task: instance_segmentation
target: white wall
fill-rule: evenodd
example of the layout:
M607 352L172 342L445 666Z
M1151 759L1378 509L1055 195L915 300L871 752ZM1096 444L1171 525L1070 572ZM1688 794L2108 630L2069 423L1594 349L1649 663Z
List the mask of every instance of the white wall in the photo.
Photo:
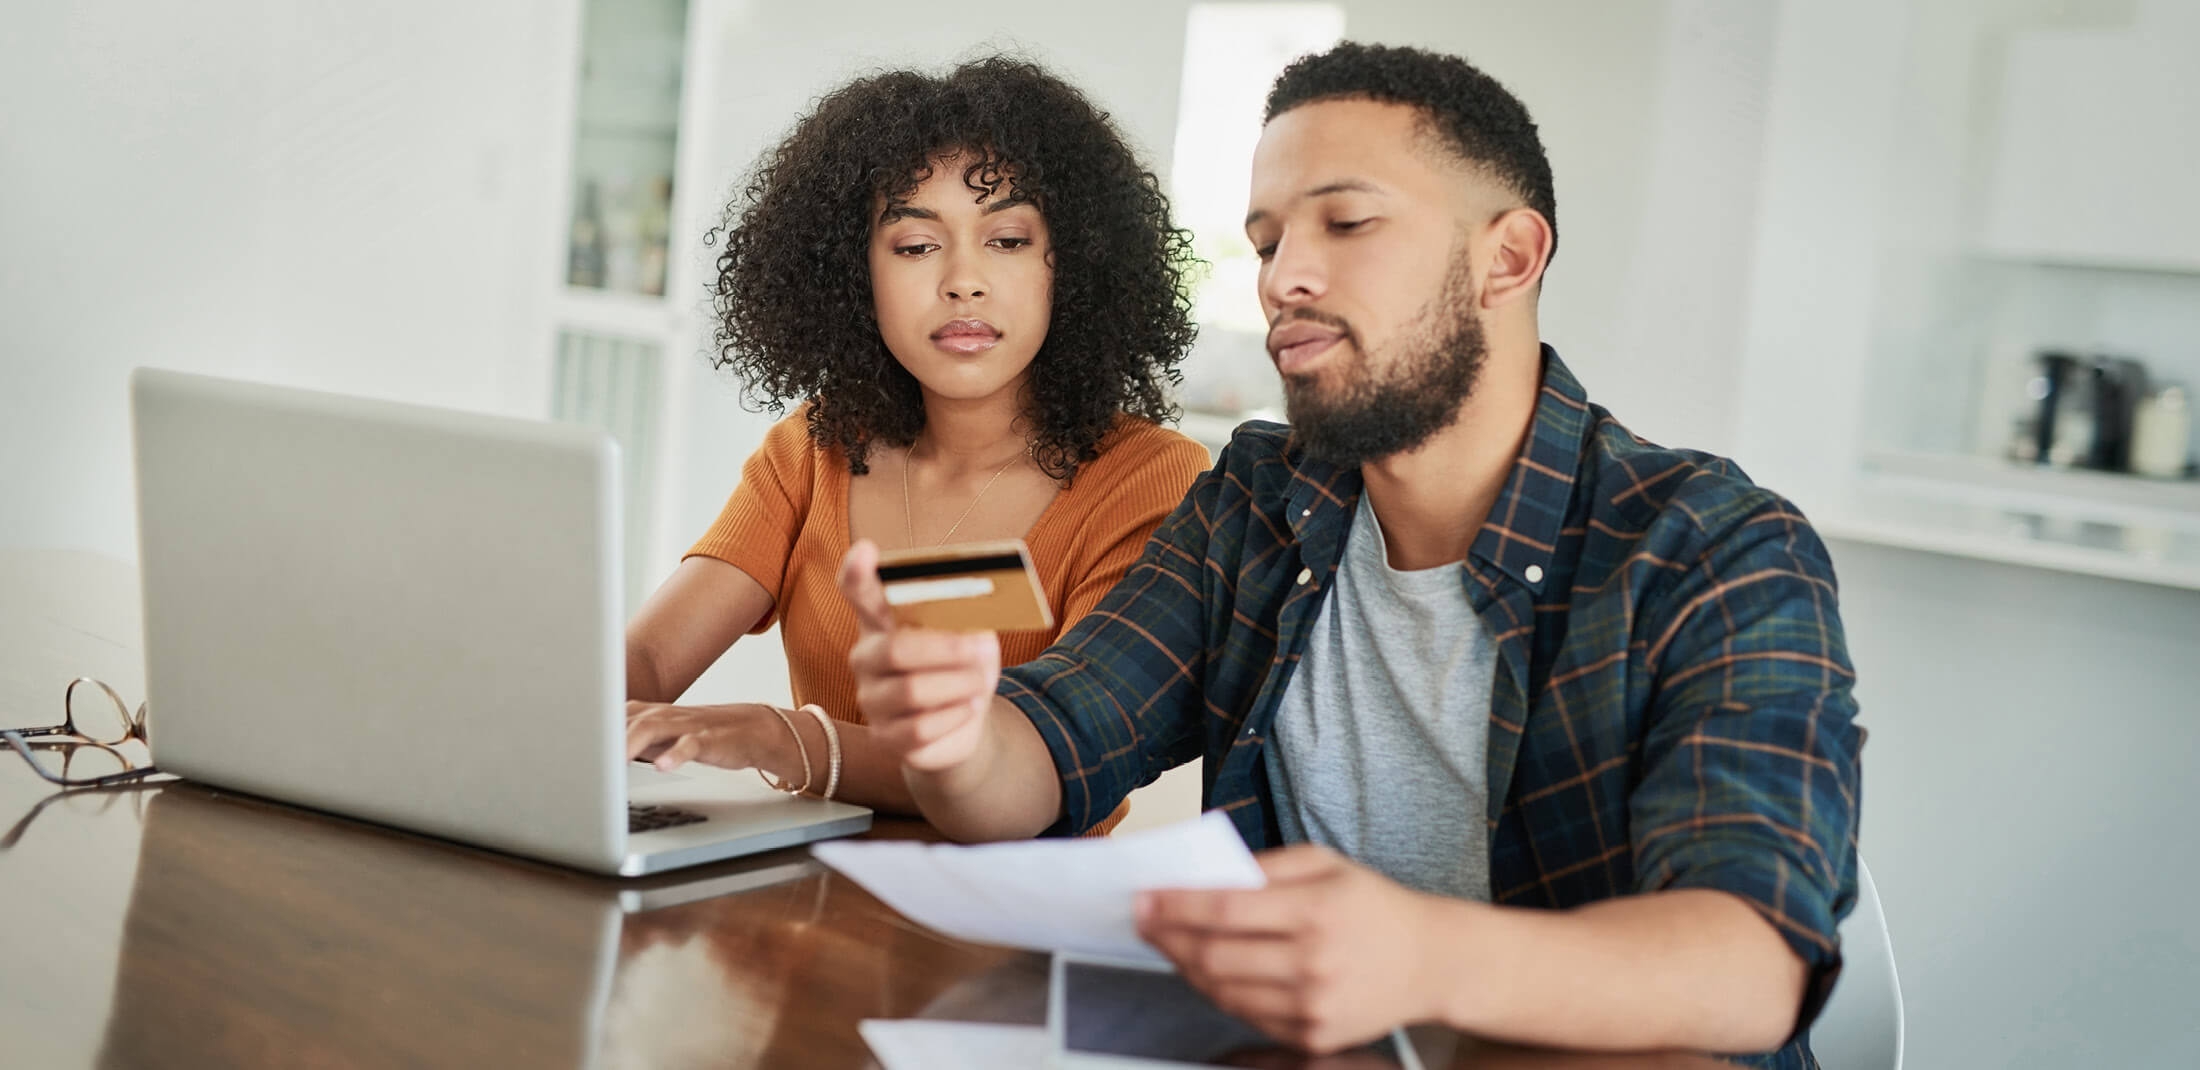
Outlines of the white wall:
M1909 1015L1909 1065L1923 1067L2188 1067L2200 1035L2200 916L2191 907L2200 879L2200 837L2193 832L2195 760L2200 758L2200 594L1839 541L1833 547L1865 724L1862 848L1882 893Z
M1789 495L1808 511L1843 493L1854 471L1864 368L1874 312L1879 223L1885 204L1881 179L1891 143L1897 80L1909 17L1901 0L1865 0L1839 5L1793 0L1783 4L1773 55L1760 205L1754 233L1753 272L1743 299L1745 326L1734 454L1758 481Z
M1844 621L1858 671L1862 723L1868 726L1860 846L1879 880L1909 1012L1910 1065L1956 1067L2187 1066L2196 1030L2188 1011L2200 993L2200 932L2188 904L2200 864L2190 829L2192 756L2200 754L2199 683L2190 654L2200 636L2200 595L1849 542L1834 541ZM1823 517L1842 511L1860 450L1871 444L1960 444L1973 382L1977 311L1967 267L1981 117L1971 103L1992 86L1992 35L2029 19L2115 19L2119 4L1950 0L1919 6L1884 0L1834 4L1800 0L1782 5L1744 349L1736 454L1753 474ZM2062 294L2101 323L2180 318L2120 314L2083 294ZM2058 280L2033 277L2030 294L2057 301Z
M1537 122L1554 170L1561 245L1542 298L1543 332L1598 400L1641 435L1671 444L1718 450L1730 449L1740 345L1739 295L1750 265L1750 240L1763 133L1762 101L1777 7L1748 0L1681 0L1628 4L1570 0L1553 3L1361 3L1349 5L1348 37L1414 45L1465 55L1520 96Z
M0 47L0 323L0 545L71 545L134 558L125 385L129 367L148 364L478 409L537 412L546 393L548 338L539 305L556 276L563 109L542 107L569 86L572 4L513 1L299 6L278 0L215 0L191 4L10 5Z

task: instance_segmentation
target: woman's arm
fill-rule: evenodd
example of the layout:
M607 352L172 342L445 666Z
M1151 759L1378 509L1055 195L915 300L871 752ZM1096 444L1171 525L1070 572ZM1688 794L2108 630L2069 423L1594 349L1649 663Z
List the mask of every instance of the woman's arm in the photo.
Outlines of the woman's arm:
M626 634L629 743L634 756L648 755L667 770L692 759L729 768L759 767L788 785L812 784L812 794L822 793L829 775L829 743L823 727L810 714L797 712L789 718L803 741L799 749L772 707L754 703L696 706L672 705L705 670L771 610L774 596L740 568L707 556L689 556L648 600L630 624ZM893 813L913 814L917 811L896 758L874 743L868 727L836 720L842 755L842 773L837 798ZM801 766L805 751L810 762L807 774Z
M740 568L707 556L687 557L630 621L625 635L627 696L630 701L657 704L674 702L736 640L756 626L772 610L774 595Z

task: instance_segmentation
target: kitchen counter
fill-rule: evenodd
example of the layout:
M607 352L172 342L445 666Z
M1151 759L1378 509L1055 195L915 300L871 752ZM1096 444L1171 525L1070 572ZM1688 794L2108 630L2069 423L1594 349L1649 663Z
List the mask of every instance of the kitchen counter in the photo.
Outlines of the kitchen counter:
M2200 483L2030 468L1976 458L1878 454L1866 458L1855 489L1846 500L1810 509L1815 526L1827 537L2200 591Z

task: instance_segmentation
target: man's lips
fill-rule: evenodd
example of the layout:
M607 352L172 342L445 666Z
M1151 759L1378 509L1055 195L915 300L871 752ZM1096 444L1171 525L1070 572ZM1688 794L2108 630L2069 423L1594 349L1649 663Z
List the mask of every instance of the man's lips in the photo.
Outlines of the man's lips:
M1310 363L1326 352L1344 337L1344 332L1336 328L1306 320L1298 320L1278 326L1269 333L1267 346L1279 372L1287 374Z
M947 351L965 355L980 352L993 346L1000 339L1000 332L990 324L978 319L959 319L944 325L932 333L931 337L937 347Z

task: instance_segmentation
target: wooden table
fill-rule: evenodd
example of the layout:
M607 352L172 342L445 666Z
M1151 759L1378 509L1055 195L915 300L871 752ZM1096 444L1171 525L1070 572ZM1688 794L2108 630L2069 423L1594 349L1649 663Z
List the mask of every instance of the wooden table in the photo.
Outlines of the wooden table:
M915 1016L1037 1024L1044 1020L1045 960L1037 955L976 946L928 934L796 849L636 882L594 877L172 781L115 792L57 794L10 753L0 749L0 1065L13 1067L374 1066L721 1066L856 1067L874 1065L855 1028L862 1018ZM116 561L74 552L0 551L0 725L53 722L68 678L97 675L133 701L144 695L134 571ZM1644 1066L1645 1061L1494 1049L1454 1037L1426 1036L1455 1066ZM924 835L918 822L880 821L874 836ZM1656 1065L1718 1065L1688 1056L1662 1056ZM747 890L693 898L742 883Z

